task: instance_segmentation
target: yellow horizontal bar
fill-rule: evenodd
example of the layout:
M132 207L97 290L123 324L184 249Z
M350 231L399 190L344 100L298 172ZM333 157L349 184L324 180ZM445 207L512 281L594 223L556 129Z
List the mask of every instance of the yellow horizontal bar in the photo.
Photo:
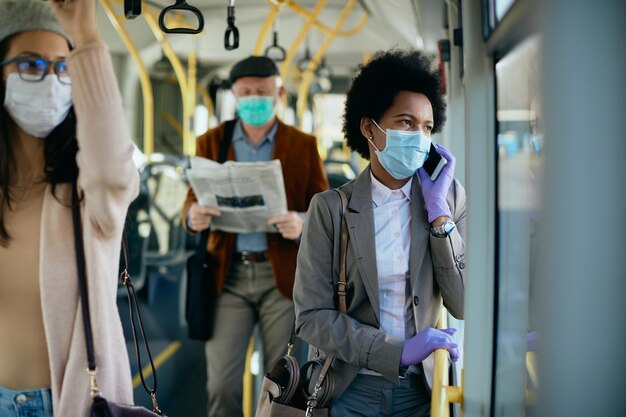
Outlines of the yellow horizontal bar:
M153 360L154 364L156 370L164 363L168 360L180 349L181 345L181 341L174 341L162 352ZM143 368L144 379L152 375L152 369L150 363ZM141 383L141 378L139 374L134 376L132 381L133 389L136 389Z

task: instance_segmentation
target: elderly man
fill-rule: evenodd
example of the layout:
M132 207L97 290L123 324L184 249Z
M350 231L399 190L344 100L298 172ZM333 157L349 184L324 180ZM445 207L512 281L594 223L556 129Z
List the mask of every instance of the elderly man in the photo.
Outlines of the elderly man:
M264 350L264 363L266 370L283 355L294 323L292 296L299 240L302 232L305 213L313 195L328 188L328 184L317 149L315 138L281 122L275 115L276 103L285 92L278 78L279 71L271 58L251 56L233 65L230 75L233 92L237 100L237 119L213 128L197 139L197 156L217 160L221 142L231 139L226 160L249 162L281 160L288 207L288 214L268 219L276 227L277 233L251 233L235 234L218 231L210 231L207 249L213 260L211 267L216 283L218 295L213 336L206 344L208 372L209 416L237 417L242 415L242 379L247 345L255 324L259 322ZM190 188L183 210L184 221L190 233L197 233L209 228L213 217L221 215L218 209L199 205L194 194Z

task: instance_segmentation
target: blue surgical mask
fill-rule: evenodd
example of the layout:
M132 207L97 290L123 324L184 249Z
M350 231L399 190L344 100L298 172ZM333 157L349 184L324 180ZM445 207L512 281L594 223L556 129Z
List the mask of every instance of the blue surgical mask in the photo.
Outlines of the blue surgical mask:
M243 122L253 126L262 126L272 119L274 115L274 96L247 96L245 97L238 98L237 105L237 113Z
M400 180L413 176L422 165L428 156L431 144L431 138L421 131L397 130L387 129L386 132L372 119L373 123L382 131L386 134L386 145L384 150L380 151L370 139L367 140L374 146L379 161L385 170L394 178Z

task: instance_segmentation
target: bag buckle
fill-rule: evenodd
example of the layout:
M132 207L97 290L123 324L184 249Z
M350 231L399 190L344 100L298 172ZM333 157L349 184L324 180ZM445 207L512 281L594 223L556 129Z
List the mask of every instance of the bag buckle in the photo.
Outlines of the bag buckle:
M97 368L93 370L92 370L88 368L87 371L90 381L90 394L91 398L96 398L94 397L100 396L100 392L99 388L97 384Z

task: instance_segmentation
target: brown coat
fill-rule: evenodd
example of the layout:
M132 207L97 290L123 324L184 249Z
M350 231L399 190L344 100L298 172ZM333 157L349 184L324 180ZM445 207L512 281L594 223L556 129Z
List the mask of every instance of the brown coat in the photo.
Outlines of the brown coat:
M312 198L315 194L328 189L328 183L317 148L315 137L283 123L279 120L274 144L273 159L279 159L281 163L286 192L288 211L306 212ZM284 239L278 233L268 233L267 238L269 257L273 268L278 290L286 297L291 298L294 283L298 246L296 242ZM217 292L220 293L223 287L225 278L228 272L236 241L236 234L219 231L210 232L207 250L211 257L212 274L216 277ZM224 137L225 124L221 124L198 138L196 149L196 155L214 160L218 158L219 144ZM192 203L198 200L190 187L182 212L183 224L187 227L186 217ZM234 160L234 149L231 144L226 160Z

